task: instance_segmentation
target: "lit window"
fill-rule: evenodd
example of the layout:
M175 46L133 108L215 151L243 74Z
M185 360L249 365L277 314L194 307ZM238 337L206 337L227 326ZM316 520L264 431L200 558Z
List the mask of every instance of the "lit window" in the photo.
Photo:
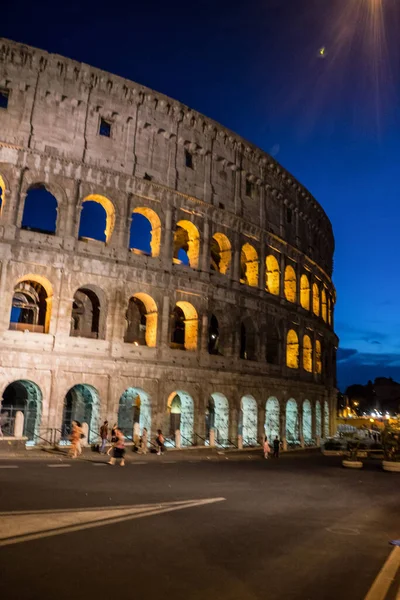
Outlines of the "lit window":
M8 90L0 90L0 108L6 109L8 108L9 92Z
M189 168L193 169L193 158L191 153L187 150L185 150L185 164L187 168Z
M102 118L100 119L99 134L99 135L107 137L111 137L111 122L108 121Z

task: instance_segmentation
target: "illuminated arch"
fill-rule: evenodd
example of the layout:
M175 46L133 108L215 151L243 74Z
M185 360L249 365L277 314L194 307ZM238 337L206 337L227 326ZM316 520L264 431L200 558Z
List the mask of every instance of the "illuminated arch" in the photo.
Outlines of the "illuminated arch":
M327 302L327 321L330 326L332 325L332 315L333 305L331 297L330 297L328 293Z
M209 439L210 435L210 430L214 428L215 434L215 440L218 445L226 446L229 442L229 402L225 395L219 392L215 392L210 395L206 412L206 438Z
M199 263L200 245L200 238L198 229L191 221L185 220L181 220L176 225L176 229L174 233L173 246L173 259L175 263L179 264L183 262L178 255L180 251L185 253L187 256L188 263L191 268L198 268Z
M324 428L324 436L325 438L329 436L330 432L330 418L329 405L327 401L325 399L324 404L324 420L323 424Z
M75 291L72 304L70 336L81 337L99 339L104 339L106 326L106 295L102 289L90 284L88 285L83 285Z
M189 351L193 351L197 349L198 331L198 315L196 310L193 305L186 301L180 301L176 303L175 308L172 314L171 333L171 347L176 348L181 348Z
M320 291L318 286L317 283L313 283L312 289L312 293L313 299L312 297L313 305L313 313L317 316L321 315L320 314Z
M257 403L253 396L249 395L244 395L241 400L241 424L243 444L245 446L253 446L257 445L258 419Z
M5 205L6 199L6 187L5 182L2 176L0 174L0 214L2 213Z
M82 207L85 202L94 202L102 206L105 212L106 216L106 221L104 233L106 243L109 243L112 234L114 229L115 223L115 209L113 203L106 197L102 195L98 194L91 194L82 199Z
M136 345L145 345L149 347L155 347L157 339L157 323L158 317L157 306L153 298L147 294L143 293L136 293L130 298L126 315L126 330L124 340L127 343L132 343Z
M303 438L305 443L310 443L312 439L312 412L310 400L304 400L302 410L303 410L302 419Z
M310 310L310 285L309 280L306 274L302 274L300 280L300 303L302 307L306 310Z
M37 325L43 333L48 333L50 325L53 296L53 289L51 284L45 277L35 274L30 273L18 279L14 288L14 295L10 320L10 329L24 330L24 324L28 330L32 326ZM19 312L18 316L13 317L13 312L16 313L15 309L21 309L24 302L24 296L26 296L27 303L25 316L26 314L27 319L24 318L24 313ZM32 305L30 308L30 301L32 299ZM35 331L35 327L32 327L32 331Z
M1 408L4 415L8 413L9 421L3 424L3 435L14 435L13 423L17 412L21 411L24 416L24 421L23 434L28 440L27 445L33 445L39 440L38 436L40 432L40 428L42 412L42 394L41 390L37 384L29 380L18 380L9 383L3 391Z
M321 410L321 406L319 401L317 399L315 406L316 429L316 436L321 437L322 437L322 425Z
M266 403L265 420L265 433L268 441L270 445L277 436L280 440L280 405L278 399L275 397L269 397Z
M133 437L133 432L135 423L139 423L140 435L143 431L143 427L147 429L149 439L151 434L151 400L149 394L140 388L134 387L129 387L124 391L119 400L118 419L118 425L125 436Z
M175 430L179 430L181 434L181 442L182 446L189 446L193 444L194 422L194 403L192 397L185 391L178 390L171 393L168 399L167 406L169 417L169 433L170 437L175 438Z
M72 421L76 421L88 424L88 443L92 442L97 439L100 426L100 407L101 403L98 390L91 385L87 384L77 384L70 389L65 396L64 400L62 429L62 440L68 440L71 432Z
M259 267L258 254L254 247L250 243L246 243L242 246L241 255L241 275L240 282L253 287L258 287Z
M303 338L303 367L305 371L312 373L312 343L310 338L308 335L304 335Z
M231 263L232 251L230 242L226 235L218 232L212 236L210 251L211 254L210 259L210 269L225 275L227 273Z
M315 345L315 369L317 374L321 374L322 372L322 348L320 340L316 340Z
M287 265L285 269L284 286L284 291L286 299L290 302L294 303L296 302L297 288L296 274L294 269L291 265Z
M299 366L299 344L297 332L292 329L287 332L286 355L286 363L289 368L297 369Z
M325 288L323 288L321 294L321 314L322 318L326 323L328 318L327 311L327 296Z
M150 253L152 257L156 257L160 255L161 237L161 221L157 213L153 210L147 207L137 207L132 210L132 215L137 214L147 219L151 226L150 239ZM130 249L134 251L139 249L134 245L135 241L134 221L132 221L130 235L131 233L130 245Z
M280 291L280 273L279 264L277 258L273 255L268 255L266 258L266 288L268 292L274 295L279 295Z
M298 410L297 403L295 399L292 398L287 401L286 406L286 438L289 445L295 444L299 442L299 427Z

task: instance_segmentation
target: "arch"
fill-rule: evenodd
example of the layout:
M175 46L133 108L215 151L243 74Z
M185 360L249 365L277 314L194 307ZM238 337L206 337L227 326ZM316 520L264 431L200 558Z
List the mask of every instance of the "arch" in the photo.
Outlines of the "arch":
M321 314L322 318L326 323L327 321L328 316L327 313L327 296L325 288L322 288L321 297Z
M299 366L299 344L297 332L292 329L287 332L286 351L286 364L288 368L297 369Z
M157 306L153 298L147 294L143 293L136 293L129 299L128 306L126 313L126 326L124 338L124 343L132 343L135 345L145 345L149 347L155 347L157 340L157 325L158 317Z
M327 401L325 399L324 404L324 436L325 438L329 436L330 434L330 416L329 405Z
M266 288L268 292L274 295L279 295L280 291L280 273L279 264L277 258L273 255L268 255L266 258Z
M194 414L194 405L192 397L186 392L178 390L170 394L167 405L170 418L169 421L169 433L172 438L175 438L175 431L179 430L181 434L181 442L182 446L189 446L193 444Z
M0 173L0 214L4 213L3 212L6 200L6 186L5 182L3 178Z
M212 314L209 320L208 335L208 350L209 354L221 355L220 348L220 330L218 320L216 316Z
M157 213L152 209L145 207L136 207L132 212L132 219L130 229L130 233L129 248L134 252L147 254L156 257L160 255L161 239L161 221Z
M76 384L67 393L64 399L62 429L62 440L67 441L71 432L72 421L77 421L80 423L87 423L88 427L88 443L95 441L98 437L98 433L100 428L100 399L98 391L92 386L88 384Z
M198 229L191 221L185 220L180 220L176 225L173 241L173 261L177 264L187 264L192 268L198 268L199 264L200 246L200 238Z
M252 287L258 287L259 270L259 266L258 255L256 250L250 243L246 243L242 246L241 253L241 272L240 279L241 283L247 284Z
M305 443L310 444L312 440L312 410L310 401L308 399L304 400L302 409L303 409L302 419L303 437Z
M266 403L265 418L265 434L269 443L273 442L273 441L277 436L280 440L280 405L278 399L275 397L269 397Z
M210 251L210 269L218 272L222 274L227 274L231 263L232 251L230 242L226 235L218 232L213 235L211 240Z
M312 359L312 343L310 338L307 334L303 336L303 369L308 372L312 373L313 368Z
M217 444L223 446L227 446L229 442L229 402L225 395L218 392L214 392L210 396L207 407L206 414L206 439L209 440L210 434L210 430L213 428L215 432L215 439Z
M151 408L151 400L149 395L143 389L135 387L129 387L124 391L119 400L118 417L118 426L126 437L133 438L134 434L134 427L135 423L139 423L140 435L143 431L143 428L147 428L149 440L151 435L151 421L152 417Z
M320 314L320 293L318 285L314 282L312 287L313 313L317 316L321 315Z
M87 285L79 288L74 294L72 306L70 335L76 337L82 337L96 339L105 339L105 316L106 312L105 305L105 297L104 292L95 286Z
M297 402L292 398L287 401L286 406L286 439L288 444L291 445L298 444L300 440L299 439L299 426L298 411Z
M28 438L28 444L34 444L37 440L40 430L42 411L42 392L37 384L29 380L18 380L11 383L5 388L0 408L0 419L2 430L4 435L14 435L14 425L17 412L20 411L24 414L24 422L23 435Z
M240 334L240 358L246 360L256 360L256 332L254 324L250 317L246 317L241 323Z
M252 446L257 445L258 421L258 416L257 403L253 396L249 395L244 395L241 400L241 431L244 446Z
M320 340L316 340L315 345L315 371L318 375L322 373L322 348Z
M95 239L109 244L115 225L115 209L113 203L105 196L97 194L92 194L85 197L82 201L82 210L80 218L79 230L78 237L85 239ZM101 206L104 211L96 210L96 205ZM93 234L94 223L96 227L96 233ZM101 230L104 226L104 231Z
M179 301L176 304L171 316L171 341L170 345L172 348L183 349L193 351L197 349L198 329L198 317L197 312L193 305L186 301Z
M306 274L302 274L300 280L300 303L303 308L308 311L310 310L310 283L307 275Z
M287 265L285 269L284 280L284 289L285 297L289 302L296 303L297 287L296 274L294 269L291 265Z
M322 437L322 426L321 407L320 403L317 399L315 406L316 429L316 436L320 438Z
M14 289L10 319L9 329L22 331L26 330L37 333L48 333L50 323L53 293L51 284L48 280L41 276L29 274L18 279Z
M55 235L56 231L58 204L57 200L53 194L48 190L45 184L40 183L29 186L25 199L21 224L21 229L25 229L50 235Z
M271 314L267 316L266 331L266 360L269 364L280 365L281 345L281 339L279 327L274 316L273 318Z

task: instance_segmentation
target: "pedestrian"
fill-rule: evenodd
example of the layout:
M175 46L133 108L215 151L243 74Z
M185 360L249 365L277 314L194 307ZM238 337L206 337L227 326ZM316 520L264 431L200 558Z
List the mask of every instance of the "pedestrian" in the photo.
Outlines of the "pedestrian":
M148 448L148 433L147 428L143 428L142 434L140 442L140 453L143 454L147 454Z
M108 439L108 422L106 419L100 429L101 445L100 449L99 450L100 453L105 453L105 449Z
M273 457L275 458L279 458L280 446L280 441L278 437L279 436L276 436L273 442Z
M113 455L110 459L108 464L115 465L116 460L120 460L120 465L121 467L125 466L125 438L121 430L117 426L115 429L115 436L116 440L113 446Z
M71 458L75 459L82 453L81 440L84 437L83 430L80 423L77 421L72 421L72 427L70 437L71 444L70 453Z
M270 448L267 437L265 437L263 448L264 454L264 458L267 459L269 458Z
M165 448L165 439L160 428L157 430L156 443L158 447L157 455L161 455L164 452Z
M107 455L110 455L113 449L113 445L117 440L116 431L118 427L116 422L112 427L111 436L111 445L107 452Z

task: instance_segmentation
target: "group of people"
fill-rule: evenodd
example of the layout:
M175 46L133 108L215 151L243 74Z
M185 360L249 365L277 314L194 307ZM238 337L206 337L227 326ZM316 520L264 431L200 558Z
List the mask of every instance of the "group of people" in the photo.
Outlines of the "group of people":
M272 448L272 457L275 458L279 458L280 449L280 445L281 443L277 435L273 441ZM266 436L263 444L264 458L267 459L270 457L271 453L271 448L267 438Z

